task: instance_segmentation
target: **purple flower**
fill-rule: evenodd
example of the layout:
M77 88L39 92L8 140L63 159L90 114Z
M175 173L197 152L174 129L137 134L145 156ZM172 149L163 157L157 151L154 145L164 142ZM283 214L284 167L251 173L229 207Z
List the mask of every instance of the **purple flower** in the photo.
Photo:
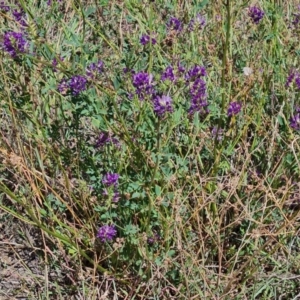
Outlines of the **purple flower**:
M157 233L155 231L153 235L148 237L147 240L147 241L149 245L153 245L154 243L159 242L160 239L161 241L161 236Z
M295 114L293 117L290 118L290 125L293 129L298 130L300 130L300 113Z
M26 19L26 15L24 10L20 8L20 10L16 10L15 8L12 13L14 18L20 25L25 27L26 26L27 26L26 20L24 19Z
M119 174L115 173L107 173L104 177L102 181L103 184L107 186L111 186L112 185L117 186L119 177Z
M300 75L296 70L292 70L290 71L285 84L286 87L289 87L294 80L294 82L295 84L299 91L300 89Z
M69 83L69 87L71 90L73 95L76 96L81 92L85 90L86 90L87 80L84 76L78 75L76 75L71 78Z
M296 73L294 70L291 70L287 78L287 80L285 84L286 87L289 87L293 80L294 80Z
M189 31L193 31L195 28L195 26L200 29L204 28L204 27L206 24L206 20L204 16L200 14L197 14L196 18L191 20L188 25L188 29Z
M92 79L96 79L99 74L103 72L103 69L104 65L102 61L98 61L97 63L92 63L87 67L86 72L87 77L88 77Z
M153 101L154 111L157 115L157 116L162 117L165 113L174 111L173 110L172 107L172 100L169 96L161 95L163 96L158 96L154 97Z
M206 70L204 66L198 66L196 65L189 70L185 76L186 82L190 87L191 103L191 105L189 109L189 113L193 113L197 112L204 113L204 114L209 112L207 106L208 106L206 90L206 85L205 81L201 78L207 75Z
M206 97L207 97L206 92L206 85L205 81L199 78L192 83L192 84L190 88L191 101L191 105L189 109L189 113L194 114L192 113L198 112L203 113L205 114L209 112L207 108L208 104Z
M203 66L199 66L195 65L197 66L192 67L187 73L185 77L186 81L191 81L207 75L206 70L207 69Z
M99 135L98 139L95 145L96 148L102 147L106 144L110 142L110 137L109 133L105 132L101 132Z
M300 78L299 73L296 73L295 76L295 83L298 89L300 90Z
M111 241L112 240L116 237L117 233L117 232L114 225L102 225L98 230L97 234L97 238L98 238L103 242Z
M144 99L146 95L152 95L155 93L153 83L153 77L152 75L145 72L139 72L135 74L134 73L132 78L133 82L133 85L136 89L136 93L138 96L140 100L143 100Z
M150 40L150 36L148 35L142 35L142 37L140 39L140 43L145 46Z
M171 17L167 23L167 26L169 30L182 31L183 27L182 22L178 19L174 17Z
M6 3L3 1L1 1L0 4L0 11L6 12L10 11L10 7L4 4Z
M109 133L105 132L101 132L99 135L98 139L95 145L96 148L98 148L102 147L106 144L110 143L110 142L117 146L121 145L120 144L117 138L111 137Z
M232 116L238 114L241 110L242 106L241 103L237 102L231 102L229 105L227 113L228 116Z
M144 34L140 39L140 43L145 46L145 45L149 43L151 39L152 46L153 45L157 44L156 43L156 39L154 38L152 38L148 35Z
M27 42L22 33L14 32L6 32L4 36L4 40L2 46L5 51L9 53L12 58L17 58L19 53L25 53L27 44Z
M172 66L168 66L162 74L161 76L161 80L164 81L168 79L169 80L173 82L174 80L175 82L176 77L175 79L174 71Z
M69 87L68 83L66 79L62 79L58 85L58 90L62 95L66 95L69 89Z
M249 16L255 24L258 24L264 16L265 13L258 7L256 6L252 6L254 7L249 7L248 16L249 14Z

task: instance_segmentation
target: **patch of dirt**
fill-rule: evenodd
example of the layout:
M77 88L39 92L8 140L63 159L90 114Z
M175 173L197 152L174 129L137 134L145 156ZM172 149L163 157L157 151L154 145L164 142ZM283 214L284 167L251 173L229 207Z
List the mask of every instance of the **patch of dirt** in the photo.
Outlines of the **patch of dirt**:
M0 300L13 299L28 299L36 292L40 291L45 282L45 269L41 258L42 252L41 245L37 245L35 236L38 232L37 230L23 223L4 212L0 212L0 286Z

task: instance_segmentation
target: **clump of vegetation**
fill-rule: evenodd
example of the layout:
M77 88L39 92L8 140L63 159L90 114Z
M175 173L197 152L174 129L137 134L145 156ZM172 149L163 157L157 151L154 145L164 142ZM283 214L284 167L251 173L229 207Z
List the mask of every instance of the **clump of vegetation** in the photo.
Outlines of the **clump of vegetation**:
M1 66L2 78L0 92L1 133L0 138L0 210L33 228L39 233L34 239L36 253L43 259L46 269L68 274L69 281L48 280L47 270L44 281L39 279L39 289L28 289L28 296L49 299L72 296L87 299L276 299L279 295L286 299L296 299L300 292L299 255L299 180L300 80L298 58L300 52L298 40L300 10L296 2L272 1L130 1L58 1L1 1Z

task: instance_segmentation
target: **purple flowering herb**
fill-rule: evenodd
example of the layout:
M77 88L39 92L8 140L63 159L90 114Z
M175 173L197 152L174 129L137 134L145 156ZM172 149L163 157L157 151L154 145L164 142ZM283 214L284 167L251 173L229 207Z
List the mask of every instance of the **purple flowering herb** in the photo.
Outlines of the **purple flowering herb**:
M189 109L189 113L194 114L192 113L199 112L205 114L209 112L208 107L207 97L206 90L206 85L205 81L200 78L198 78L192 84L190 88L191 101L191 105Z
M188 29L189 31L193 31L198 28L201 30L202 29L203 29L206 24L206 19L203 15L199 14L197 14L196 18L192 19L189 23L188 25Z
M264 16L265 13L258 7L256 6L252 6L254 7L249 7L249 9L248 14L250 18L251 18L253 23L258 24Z
M174 71L172 66L168 66L163 73L162 72L161 79L162 81L169 80L173 82L173 80L174 82L176 78L174 72Z
M116 237L117 233L116 229L114 225L102 225L98 230L97 234L97 238L98 238L103 242L107 242L112 240Z
M294 70L291 70L287 78L285 85L287 87L291 86L290 85L293 81L295 79L296 73Z
M188 71L185 77L185 78L187 82L197 79L201 77L203 77L207 75L206 68L203 66L197 66L197 65L188 70Z
M115 145L116 146L120 146L120 143L118 139L114 137L111 137L109 133L105 132L101 132L99 135L99 136L95 145L95 148L99 148L102 147L107 144L111 143Z
M155 96L153 100L154 111L157 116L162 117L168 112L172 112L173 111L172 104L172 100L169 96L163 95L161 96Z
M241 103L237 102L231 102L229 105L227 113L228 117L229 116L237 115L241 110L242 106Z
M157 233L155 231L153 235L148 237L147 240L148 244L150 245L154 245L155 243L160 241L161 240L161 236Z
M148 44L150 40L150 36L148 35L142 35L142 37L140 39L140 43L145 46L147 44Z
M21 26L25 27L27 26L26 17L25 11L21 8L19 9L21 10L14 9L12 12L14 18Z
M9 32L5 33L2 46L5 51L9 53L12 58L17 58L19 53L25 53L26 51L27 42L23 34L22 33L14 32Z
M290 127L294 129L295 130L299 131L300 129L300 113L296 113L293 117L290 118Z
M299 73L296 73L295 76L295 83L298 89L300 90L300 77Z
M69 86L67 81L66 79L62 79L58 85L58 90L62 95L66 95L67 94L69 90Z
M189 109L189 113L194 114L192 113L199 112L205 114L209 112L208 107L207 97L206 90L206 85L205 81L201 78L207 75L206 70L204 66L197 66L197 65L188 70L188 71L185 76L186 83L189 85L191 98L191 104Z
M179 32L182 31L183 27L183 26L182 22L178 19L174 17L171 17L167 23L167 28L170 30L174 30Z
M113 186L111 185L117 186L119 177L119 174L115 173L107 173L103 178L102 183L107 186Z
M104 68L104 63L101 61L96 62L98 63L91 63L86 69L86 76L92 79L96 79L98 75L102 73Z
M136 93L138 96L140 100L144 100L145 96L148 95L152 95L155 93L153 79L153 75L145 72L140 72L133 74L132 78L133 84L133 85L136 89Z
M155 45L156 44L156 40L155 38L151 38L149 35L145 34L144 33L140 39L140 43L144 46L147 45L151 40L152 45Z
M87 87L87 79L83 76L79 75L75 75L70 79L69 83L69 87L72 92L72 93L74 96L78 96L80 92L83 92Z
M10 11L10 7L6 5L7 4L3 1L1 1L0 4L0 11L5 12L9 12Z
M102 147L106 144L110 142L111 139L109 133L105 132L101 132L99 135L99 136L95 145L96 148Z

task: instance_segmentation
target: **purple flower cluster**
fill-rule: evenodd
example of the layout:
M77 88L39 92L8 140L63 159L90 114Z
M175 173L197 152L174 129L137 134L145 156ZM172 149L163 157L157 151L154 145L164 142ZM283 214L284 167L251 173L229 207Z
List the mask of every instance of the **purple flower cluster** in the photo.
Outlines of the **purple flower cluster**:
M167 112L171 112L173 111L172 104L172 99L168 96L163 95L161 96L155 96L153 100L154 112L155 112L157 116L161 117L165 115Z
M187 81L191 81L197 79L198 79L207 75L206 70L207 69L203 66L195 66L189 70L186 75L185 78Z
M252 6L254 7L249 7L248 16L249 14L249 16L255 24L258 24L264 16L265 13L258 7L256 6Z
M109 133L105 132L101 132L99 135L99 136L95 145L96 148L98 148L102 147L107 144L111 143L117 146L119 146L119 140L118 142L117 138L111 137Z
M241 103L237 102L231 102L229 105L227 112L228 117L229 116L232 116L238 114L241 110L242 106Z
M162 72L161 79L162 81L169 80L173 82L174 82L176 78L174 72L174 70L172 66L168 66L163 73Z
M1 1L0 4L0 11L7 12L11 11L10 10L10 7L6 5L4 1Z
M113 186L111 185L117 186L119 177L119 174L115 173L107 173L104 177L102 181L103 184L107 186Z
M151 40L152 45L155 45L157 41L156 40L155 38L151 38L149 35L143 34L141 38L140 37L140 42L143 46L147 45Z
M107 173L103 178L102 182L105 186L109 187L113 186L113 194L112 201L116 203L117 202L119 201L120 197L120 195L118 191L117 190L118 184L119 174L115 173ZM108 196L109 194L110 193L106 190L108 189L104 189L103 195ZM110 191L112 191L111 188Z
M157 93L154 88L153 75L145 72L140 72L136 73L134 72L132 77L133 85L140 100L144 100L146 96L148 96L152 102L154 111L157 116L160 117L164 116L165 113L173 111L172 110L172 100L169 96L163 95ZM169 76L171 71L169 69Z
M288 87L292 84L293 80L295 84L299 91L300 89L300 74L295 70L291 70L288 75L287 80L285 84L286 87Z
M70 79L69 83L69 87L73 95L75 96L79 95L79 93L85 90L86 90L87 81L86 77L79 75L75 75Z
M197 14L196 18L193 19L189 22L188 26L188 30L191 31L192 31L198 28L201 29L203 29L206 24L206 19L203 15L199 14Z
M174 30L179 32L182 31L183 27L183 26L182 22L178 19L174 17L171 17L167 23L167 28L170 30Z
M148 95L152 96L155 92L154 87L153 78L152 74L149 74L145 72L137 72L139 73L134 73L132 77L133 85L134 86L136 90L136 94L137 94L140 100L144 100L144 98Z
M169 65L161 75L161 79L162 81L169 80L172 82L176 81L181 74L184 73L185 69L179 62L177 65L177 69L174 70L174 67L170 66Z
M97 238L98 238L103 242L107 242L112 240L116 237L117 233L116 229L114 225L102 225L98 230L97 234Z
M58 90L62 95L66 95L69 90L69 85L66 79L62 79L59 84L58 86Z
M104 65L102 61L98 61L97 63L91 63L86 69L86 73L87 77L88 77L94 80L95 79L96 79L99 74L103 72Z
M27 42L23 34L22 33L14 32L6 32L3 39L2 49L3 47L4 51L8 52L11 57L13 58L17 58L20 53L25 53L26 51Z
M206 90L206 84L204 80L201 78L207 75L206 70L204 66L194 66L189 70L185 76L186 82L188 85L190 89L191 103L191 105L188 112L192 114L196 112L207 113L208 113L208 111L207 106L208 106Z
M290 126L294 129L298 131L300 130L300 114L298 111L295 115L290 118Z
M68 82L66 79L62 79L58 86L58 89L61 94L65 95L68 93L69 89L73 95L76 96L77 96L87 88L87 81L86 77L79 75L74 75Z
M21 10L14 9L12 12L14 18L21 26L25 27L27 26L26 17L25 11L21 8L19 9Z
M149 245L153 245L161 240L161 236L157 233L155 231L153 235L148 237L147 240L147 241Z

